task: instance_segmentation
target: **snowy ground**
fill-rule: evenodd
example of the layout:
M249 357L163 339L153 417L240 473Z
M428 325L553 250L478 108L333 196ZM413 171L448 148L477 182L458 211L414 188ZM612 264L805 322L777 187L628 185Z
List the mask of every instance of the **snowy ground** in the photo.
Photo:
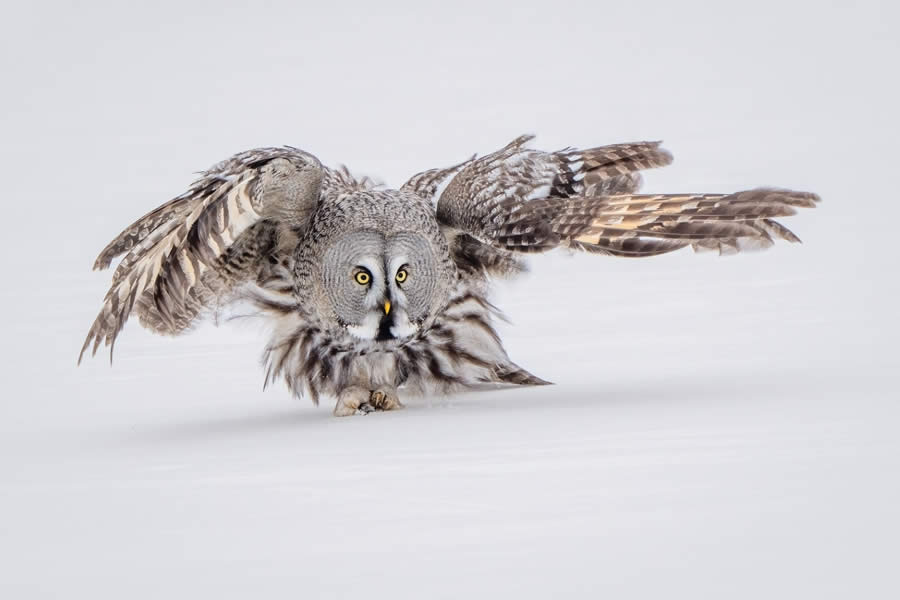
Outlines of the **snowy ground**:
M900 489L898 294L895 187L897 118L895 7L873 1L845 10L781 2L716 12L703 4L559 7L549 16L544 5L508 13L485 5L413 15L382 7L377 13L291 6L251 14L216 3L215 10L30 7L4 41L4 175L3 393L0 402L0 597L284 597L742 597L895 598ZM648 191L721 191L771 184L820 192L824 204L787 222L806 243L728 259L684 252L643 262L561 254L534 259L529 277L498 287L496 300L514 322L502 328L511 357L557 386L410 400L406 411L344 419L289 397L280 386L262 393L261 338L252 325L207 327L176 341L151 336L132 323L118 344L114 368L102 357L75 369L77 353L110 276L88 272L96 252L128 222L182 190L192 172L244 147L288 142L398 185L411 172L496 148L524 130L540 133L539 144L549 148L661 137L675 153L676 165L648 176Z

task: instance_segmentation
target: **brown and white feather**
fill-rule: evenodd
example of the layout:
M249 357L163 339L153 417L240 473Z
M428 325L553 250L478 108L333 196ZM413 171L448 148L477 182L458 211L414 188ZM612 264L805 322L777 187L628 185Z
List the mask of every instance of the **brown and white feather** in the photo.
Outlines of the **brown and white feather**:
M116 339L135 307L143 324L160 333L175 334L186 330L202 312L231 292L238 283L255 278L263 255L290 246L284 242L293 229L307 227L317 205L322 169L317 159L293 147L259 149L241 153L208 169L186 192L140 219L120 234L103 250L95 263L95 269L106 268L117 255L126 253L113 275L112 285L82 347L79 362L89 347L95 354L101 343L110 346L110 355Z
M641 182L637 171L666 165L672 161L671 153L661 148L659 142L640 142L605 146L584 150L566 149L555 152L546 152L529 148L527 144L534 136L525 135L517 138L500 150L468 163L450 182L437 201L437 219L450 230L467 233L484 242L501 248L522 252L544 251L558 245L547 223L538 223L526 218L532 202L548 198L590 197L600 194L637 190Z

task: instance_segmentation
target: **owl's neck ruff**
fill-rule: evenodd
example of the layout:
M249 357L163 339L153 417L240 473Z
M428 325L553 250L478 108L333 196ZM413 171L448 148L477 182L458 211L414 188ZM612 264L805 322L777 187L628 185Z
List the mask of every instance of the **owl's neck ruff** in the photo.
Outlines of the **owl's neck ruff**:
M298 398L308 394L316 404L320 395L336 396L343 388L352 385L373 389L383 386L403 386L416 393L450 392L455 389L487 383L512 383L531 376L511 363L492 324L497 311L480 292L461 281L451 298L432 323L407 339L363 340L351 335L345 328L324 328L317 319L298 310L268 315L276 319L273 334L263 356L267 367L266 385L280 378L284 379L291 392Z

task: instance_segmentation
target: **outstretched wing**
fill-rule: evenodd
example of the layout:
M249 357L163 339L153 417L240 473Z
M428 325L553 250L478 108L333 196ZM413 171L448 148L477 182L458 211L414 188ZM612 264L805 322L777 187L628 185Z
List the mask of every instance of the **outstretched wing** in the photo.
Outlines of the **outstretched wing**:
M549 198L566 199L576 197L589 197L637 191L641 183L640 170L667 165L672 161L671 155L656 142L642 142L611 145L584 150L566 149L555 152L546 152L526 147L533 136L520 136L502 149L466 164L450 181L437 202L437 218L441 224L453 231L469 234L481 241L503 249L529 252L545 250L560 244L551 234L549 223L524 223L520 213L535 201Z
M724 253L771 245L774 238L799 241L788 229L771 219L794 214L797 207L812 207L819 199L815 194L773 189L752 190L729 195L714 194L684 195L635 195L641 183L639 170L670 164L672 156L655 142L619 144L591 149L544 152L525 147L531 136L521 136L497 152L469 163L456 174L437 201L437 217L451 238L468 235L496 249L517 252L540 252L561 246L620 256L646 256L669 252L690 245L697 249L715 249Z
M812 193L766 188L761 188L732 194L644 195L616 195L599 198L570 198L561 203L557 199L549 198L533 203L524 219L549 224L549 237L559 245L610 255L632 257L650 256L670 252L690 245L696 250L713 250L723 254L736 253L743 250L768 248L776 238L799 243L799 238L773 218L795 215L797 208L813 208L820 198Z
M78 362L90 346L94 355L101 343L110 346L110 358L115 340L131 313L136 311L144 325L160 333L177 334L189 328L205 310L225 301L238 284L263 277L277 265L289 238L307 227L318 205L323 178L328 173L313 155L289 147L256 149L240 153L212 167L190 186L189 190L141 218L116 237L100 254L94 265L95 269L106 269L117 255L125 254L114 274L102 308L86 337Z

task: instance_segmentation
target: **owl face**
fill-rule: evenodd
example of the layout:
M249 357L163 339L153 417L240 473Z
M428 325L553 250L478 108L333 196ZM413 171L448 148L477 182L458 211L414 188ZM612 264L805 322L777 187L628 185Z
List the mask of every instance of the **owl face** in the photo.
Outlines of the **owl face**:
M338 323L359 339L381 341L402 340L414 335L436 310L438 272L436 258L428 239L415 232L400 232L386 235L376 231L355 231L340 236L331 243L323 255L321 280L331 313Z

